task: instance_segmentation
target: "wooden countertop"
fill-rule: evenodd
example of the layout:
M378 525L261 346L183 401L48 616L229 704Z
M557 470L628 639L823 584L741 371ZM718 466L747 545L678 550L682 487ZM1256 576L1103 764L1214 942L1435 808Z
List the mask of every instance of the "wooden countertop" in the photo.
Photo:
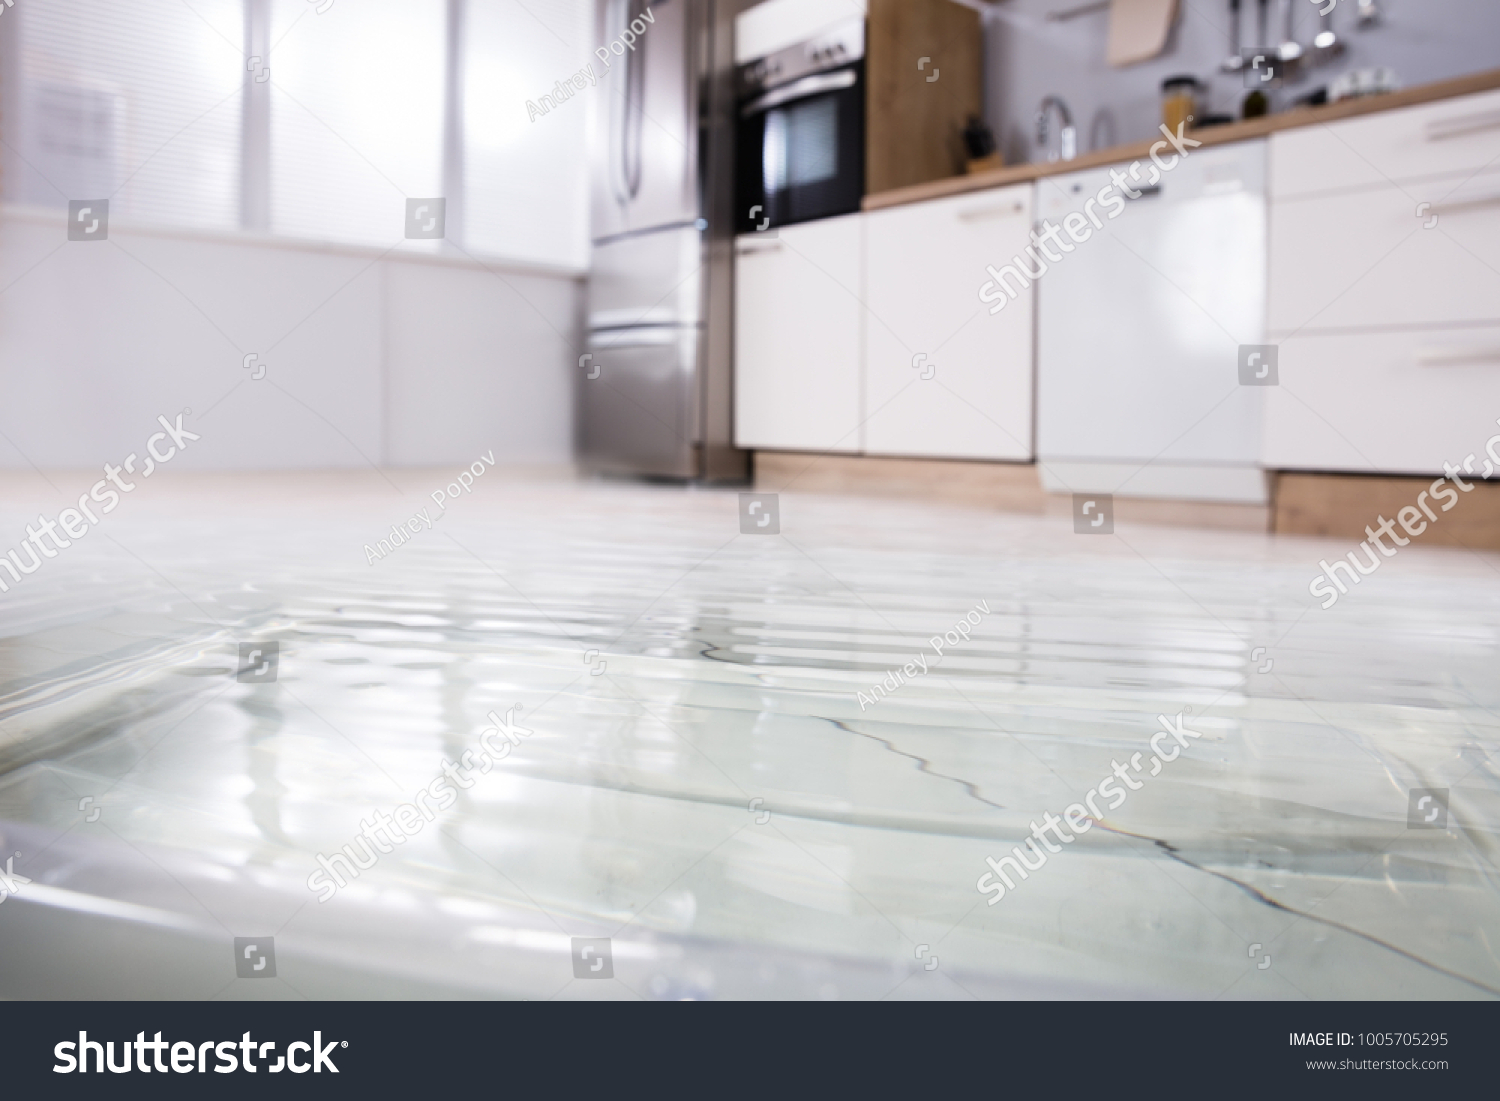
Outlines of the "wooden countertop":
M1488 72L1430 84L1396 92L1351 99L1319 107L1303 107L1254 119L1189 131L1190 137L1206 146L1257 138L1277 131L1377 113L1500 88L1500 68ZM1020 165L938 180L866 196L861 207L867 211L983 190L1091 168L1146 158L1152 145L1160 138L1160 134L1149 140L1093 152L1070 161Z

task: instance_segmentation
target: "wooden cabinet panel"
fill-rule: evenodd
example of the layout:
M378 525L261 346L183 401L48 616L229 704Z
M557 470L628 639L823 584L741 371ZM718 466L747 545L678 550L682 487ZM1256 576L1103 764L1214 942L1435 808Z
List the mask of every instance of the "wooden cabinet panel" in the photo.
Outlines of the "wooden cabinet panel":
M951 0L872 0L868 2L866 189L870 194L964 173L966 160L960 135L969 116L981 116L983 34L978 13Z

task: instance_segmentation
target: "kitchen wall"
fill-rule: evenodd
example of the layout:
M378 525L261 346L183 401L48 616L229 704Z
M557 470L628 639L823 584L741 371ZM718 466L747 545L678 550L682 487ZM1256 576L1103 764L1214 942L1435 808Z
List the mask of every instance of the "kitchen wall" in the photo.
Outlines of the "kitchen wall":
M564 269L238 235L111 224L105 242L68 242L63 213L9 205L0 215L0 469L94 468L139 453L158 416L193 409L183 425L202 436L172 463L199 469L264 469L467 464L490 449L501 464L561 464L572 460L572 383L580 332L581 276Z
M1160 123L1160 82L1166 77L1188 73L1210 83L1209 110L1236 115L1246 91L1239 75L1218 72L1230 44L1228 0L1182 0L1180 18L1165 52L1154 60L1122 69L1111 69L1104 62L1109 16L1103 11L1064 22L1046 23L1045 14L1083 7L1088 0L1001 0L988 8L986 20L986 111L1008 164L1041 160L1034 139L1036 106L1047 93L1061 94L1072 110L1079 129L1079 152L1146 138ZM1355 30L1355 0L1340 0L1331 16L1334 30L1349 46L1342 57L1273 95L1275 110L1353 68L1390 66L1406 87L1500 67L1500 4L1492 0L1377 0L1384 19L1370 31ZM1292 0L1297 40L1306 46L1319 28L1318 10L1328 1ZM1254 45L1256 0L1241 0L1245 45ZM1272 38L1280 41L1279 0L1269 4Z

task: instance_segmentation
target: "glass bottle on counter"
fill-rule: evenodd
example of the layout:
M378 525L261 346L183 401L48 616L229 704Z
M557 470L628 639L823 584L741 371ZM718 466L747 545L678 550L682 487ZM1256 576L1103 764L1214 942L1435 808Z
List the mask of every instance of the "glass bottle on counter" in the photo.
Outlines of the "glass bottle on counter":
M1161 106L1163 123L1171 133L1177 133L1180 126L1187 126L1198 114L1198 100L1202 87L1195 77L1188 75L1170 77L1163 81Z

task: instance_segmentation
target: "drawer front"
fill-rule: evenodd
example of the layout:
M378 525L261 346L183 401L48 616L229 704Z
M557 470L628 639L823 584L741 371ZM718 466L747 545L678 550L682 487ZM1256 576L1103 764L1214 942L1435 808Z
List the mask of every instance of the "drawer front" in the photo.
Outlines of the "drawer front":
M590 335L589 348L598 369L596 376L579 384L580 458L589 469L630 474L646 473L669 477L689 477L693 474L692 448L695 432L692 414L693 366L697 352L698 330L686 327L643 328Z
M1326 124L1307 126L1274 134L1271 138L1271 192L1274 199L1470 173L1491 165L1500 155L1500 91L1493 91Z
M1264 460L1268 467L1281 469L1441 475L1445 461L1462 467L1466 456L1475 455L1474 472L1483 473L1486 443L1500 431L1500 325L1413 332L1348 335L1300 335L1280 345L1279 386L1266 388Z
M1500 319L1500 167L1462 181L1447 180L1280 202L1272 204L1269 326L1273 337L1303 328L1322 330L1396 325L1466 323Z

